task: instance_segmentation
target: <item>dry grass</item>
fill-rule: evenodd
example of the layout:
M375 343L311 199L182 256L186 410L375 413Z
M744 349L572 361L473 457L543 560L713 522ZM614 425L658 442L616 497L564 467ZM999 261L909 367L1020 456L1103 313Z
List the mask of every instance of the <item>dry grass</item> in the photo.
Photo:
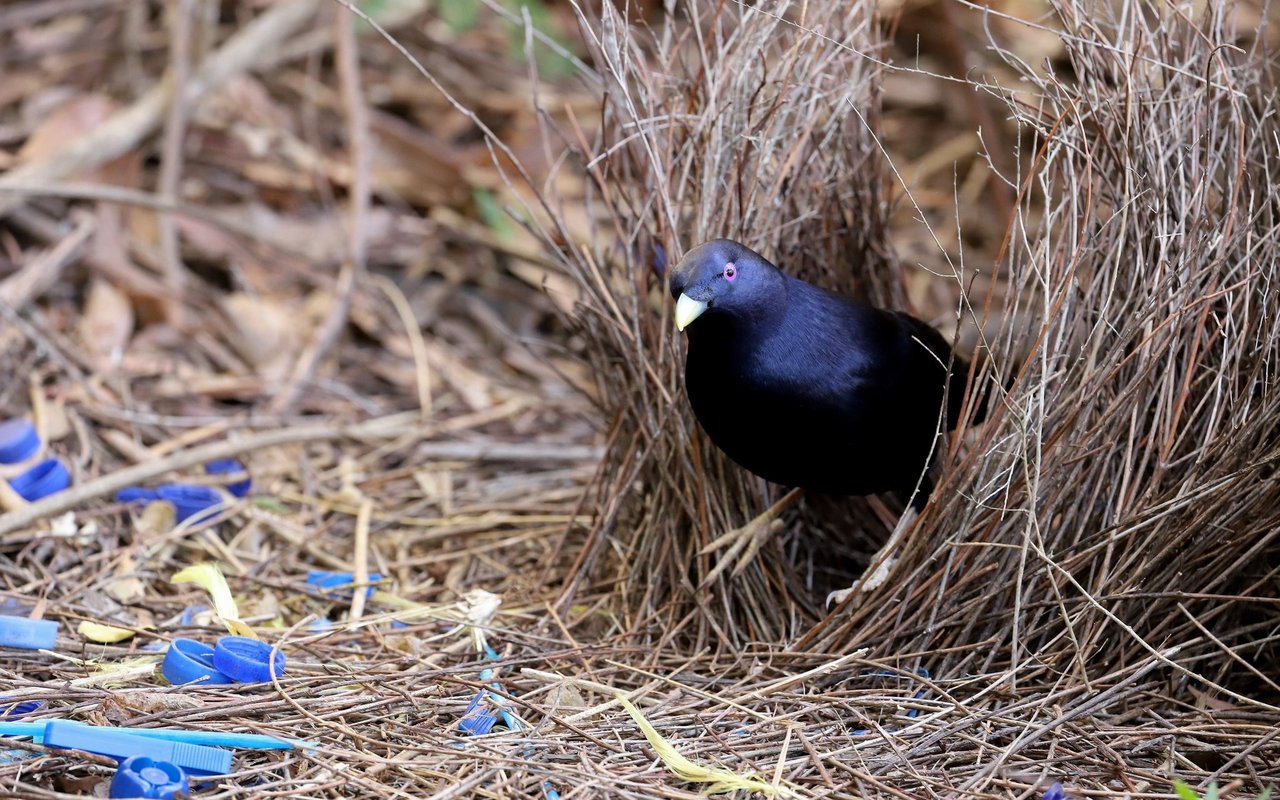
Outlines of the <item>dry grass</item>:
M34 2L0 12L13 91L1 95L0 368L0 411L34 414L77 478L71 494L0 515L1 596L63 624L57 651L0 653L3 688L47 703L37 718L270 732L320 741L317 750L237 753L234 774L203 784L199 797L537 797L691 797L698 788L671 777L612 695L624 691L687 757L784 783L806 797L1030 797L1060 779L1071 796L1168 797L1171 775L1253 791L1280 781L1278 650L1280 535L1277 278L1280 226L1275 37L1245 4L1224 12L1061 0L1033 24L952 2L874 17L841 3L786 6L779 17L730 3L676 3L673 15L611 4L579 12L592 71L557 82L504 57L512 31L496 12L462 35L425 18L387 22L403 52L297 3L235 11L234 19L144 15L107 0L56 13ZM702 583L718 562L699 548L762 509L771 491L727 462L701 437L681 395L682 355L661 273L689 245L714 236L736 236L810 278L883 304L963 319L994 370L1014 377L991 419L947 447L938 491L897 555L889 582L828 616L818 605L827 587L854 576L895 520L894 500L808 501L743 576ZM97 668L124 665L177 636L216 637L217 623L185 613L204 598L167 580L178 567L207 558L224 562L246 617L291 658L280 682L241 690L169 687L145 665L106 683ZM194 528L124 510L109 497L119 481L189 478L214 450L242 454L259 495ZM0 763L0 794L68 798L99 789L111 770L85 759L21 744L23 757ZM383 572L395 593L436 610L392 626L393 599L333 600L304 588L311 567ZM525 728L472 739L456 727L489 666ZM128 113L113 124L50 124L49 105L103 76ZM502 594L497 615L477 623L500 660L485 659L455 625L458 603L480 589ZM158 77L186 62L188 87L217 78L183 115ZM84 618L137 628L129 642L99 646L73 632ZM493 219L491 200L517 207L532 236ZM270 43L230 46L247 29ZM94 168L92 187L60 181Z

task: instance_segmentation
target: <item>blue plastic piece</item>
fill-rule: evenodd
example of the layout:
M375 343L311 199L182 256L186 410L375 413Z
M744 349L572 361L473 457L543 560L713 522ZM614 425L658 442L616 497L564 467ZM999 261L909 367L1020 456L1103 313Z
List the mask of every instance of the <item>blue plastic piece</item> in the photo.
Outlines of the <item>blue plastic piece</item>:
M318 746L319 742L283 738L259 734L155 728L107 729L118 730L138 737L216 747L228 747L248 749L276 749L313 748ZM48 722L0 722L0 736L30 737L37 743L42 742ZM68 724L96 727L82 722L63 720Z
M1066 797L1064 788L1060 782L1054 782L1046 792L1043 797L1043 800L1066 800Z
M57 621L33 619L6 615L0 617L0 647L38 650L43 649L51 649L55 646L59 627Z
M33 456L40 450L41 441L34 425L28 420L24 418L15 418L0 423L0 464L14 464L24 461Z
M185 484L168 484L152 489L141 487L128 487L117 492L115 497L118 502L126 503L162 500L168 501L174 506L177 521L182 522L202 514L202 518L212 517L215 512L208 511L223 504L223 496L212 488Z
M187 793L189 789L188 778L180 766L169 762L160 761L144 756L134 756L121 763L110 785L109 798L173 798L177 792Z
M91 726L69 721L50 721L46 726L42 743L48 746L83 750L125 760L135 756L144 756L154 760L170 762L192 773L207 774L227 774L230 770L232 755L231 751L217 748L140 736L123 730Z
M30 503L68 488L71 481L70 473L65 465L57 458L51 458L40 462L26 471L9 480L13 490Z
M241 462L235 459L219 459L205 463L205 473L212 475L235 474L242 473L247 474L247 470ZM225 486L228 492L237 497L243 497L247 495L252 485L251 479L247 479L229 484Z
M42 700L9 703L5 704L5 698L0 698L0 720L15 720L27 715L38 711L46 706L46 702Z
M319 591L333 598L349 599L353 593L352 588L355 578L351 572L344 572L321 570L310 570L307 576L307 583ZM367 577L370 584L381 581L383 577L381 573L369 573ZM366 597L372 597L376 587L369 586L364 590Z
M213 666L237 682L268 682L284 673L286 662L284 654L277 650L273 653L272 646L262 641L240 636L224 636L218 640L213 652Z
M232 679L215 667L213 662L214 648L204 643L189 638L177 638L170 644L162 664L162 674L173 685L211 685L232 683Z
M223 503L223 497L215 490L209 487L180 484L171 484L158 487L157 491L158 499L169 501L174 505L178 522L185 521Z

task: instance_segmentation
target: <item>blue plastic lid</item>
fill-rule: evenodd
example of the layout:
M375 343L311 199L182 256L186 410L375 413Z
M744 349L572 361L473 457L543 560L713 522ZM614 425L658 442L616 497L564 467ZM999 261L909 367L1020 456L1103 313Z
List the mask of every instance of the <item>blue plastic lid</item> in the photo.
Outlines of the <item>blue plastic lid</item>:
M16 418L0 422L0 464L12 464L21 462L33 456L38 452L41 445L41 441L34 425L28 420L24 418Z
M153 760L170 762L192 773L209 774L224 774L230 771L232 751L217 748L140 736L121 730L89 726L70 721L51 721L46 725L43 742L47 746L77 749L123 759L144 756Z
M178 765L164 761L160 761L144 756L134 756L123 761L119 766L110 786L109 798L173 798L177 792L189 792L189 784L186 774Z
M241 636L224 636L217 641L213 655L213 666L237 682L269 682L273 676L278 677L284 673L286 662L284 654L277 650L272 659L272 646L264 642Z
M243 464L237 459L219 459L205 463L206 474L215 475L245 473L247 476L247 471ZM247 478L245 480L225 485L228 492L237 497L243 497L250 491L252 484L251 479Z
M204 643L188 638L177 638L170 644L162 663L162 674L173 685L211 685L232 683L232 679L214 666L213 661L214 648Z
M42 461L26 471L10 480L10 484L15 491L30 503L65 489L70 485L70 474L65 465L56 457Z
M0 646L5 647L25 649L51 649L55 646L59 627L56 621L4 615L0 619Z
M351 572L345 572L321 570L310 570L307 576L307 583L328 596L336 598L350 598L353 593L352 588L355 578ZM383 579L382 573L369 573L367 577L370 584L377 583ZM369 586L364 589L366 597L372 597L376 587Z

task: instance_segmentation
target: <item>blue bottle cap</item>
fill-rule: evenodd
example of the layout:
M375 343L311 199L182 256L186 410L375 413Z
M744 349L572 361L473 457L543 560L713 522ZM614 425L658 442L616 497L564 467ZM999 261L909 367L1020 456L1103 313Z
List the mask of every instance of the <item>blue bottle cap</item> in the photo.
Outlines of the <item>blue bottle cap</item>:
M41 442L34 425L28 420L24 418L14 418L0 423L0 464L12 464L21 462L35 455L39 450Z
M345 572L321 570L310 570L307 576L307 583L326 595L334 598L349 599L353 594L351 585L356 581L351 572ZM383 577L381 573L369 573L367 577L370 584L381 581ZM365 597L371 597L376 589L372 585L365 588Z
M17 493L29 502L34 502L44 497L66 489L70 484L70 473L57 457L42 461L26 471L10 480L10 484Z
M232 683L232 679L217 669L213 663L214 648L204 643L188 638L177 638L170 644L162 664L162 674L173 685L211 685Z
M52 649L56 644L58 629L58 622L50 620L41 620L6 615L0 617L0 646L24 649Z
M188 778L180 766L169 762L160 761L144 756L134 756L123 761L119 766L110 786L109 798L173 798L177 792L187 793L189 789Z
M224 636L218 640L214 649L213 660L214 667L237 682L269 682L273 676L278 677L284 673L286 662L284 654L277 650L272 659L272 647L267 643L246 637L236 636Z
M122 730L89 726L70 721L51 721L46 725L43 740L46 746L77 749L123 759L144 756L154 760L170 762L192 773L207 774L224 774L230 771L232 751L211 747L138 736Z
M223 496L210 487L181 484L168 484L156 488L157 499L169 501L175 506L177 521L182 522L202 514L201 519L210 517L217 512L201 513L223 504Z
M245 473L247 477L247 470L239 460L233 459L219 459L205 463L205 470L207 474L214 475ZM226 485L226 490L236 497L244 497L250 491L252 483L251 479L247 479Z

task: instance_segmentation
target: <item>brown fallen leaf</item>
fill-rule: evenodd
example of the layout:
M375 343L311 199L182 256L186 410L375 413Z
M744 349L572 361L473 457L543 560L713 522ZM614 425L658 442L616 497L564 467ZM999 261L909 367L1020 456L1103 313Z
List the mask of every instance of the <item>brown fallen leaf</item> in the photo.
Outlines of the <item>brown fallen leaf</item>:
M106 369L117 354L123 352L134 330L135 318L132 305L127 296L112 284L100 279L93 279L90 283L83 311L77 327L82 345L99 369Z

